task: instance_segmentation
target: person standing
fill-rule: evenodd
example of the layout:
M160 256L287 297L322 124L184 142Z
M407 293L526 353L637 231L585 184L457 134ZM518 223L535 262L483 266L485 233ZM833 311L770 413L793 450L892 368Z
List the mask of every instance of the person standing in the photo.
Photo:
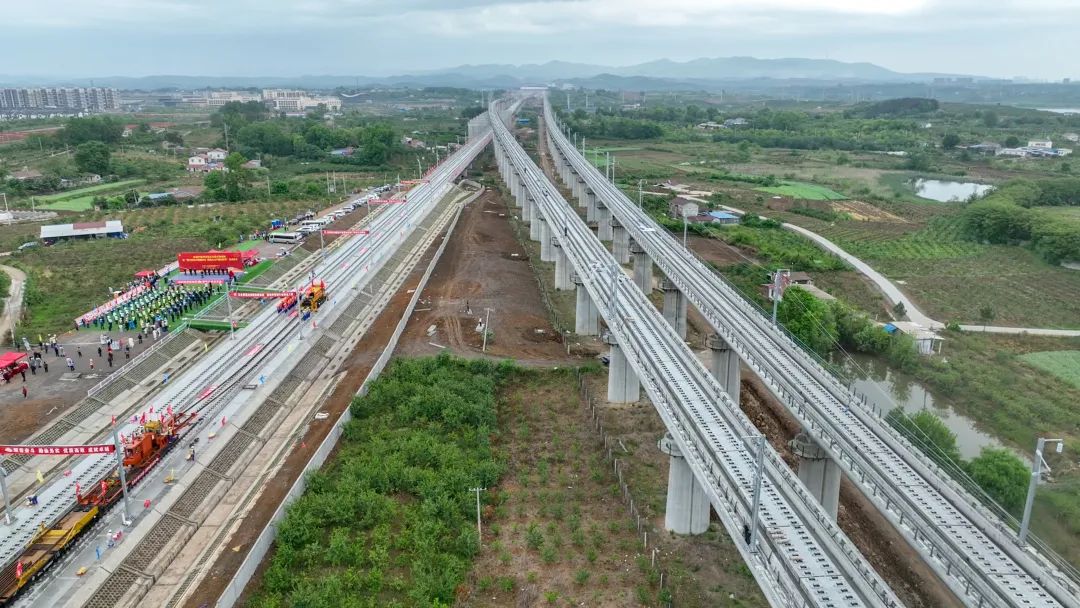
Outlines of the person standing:
M25 400L27 398L28 392L27 387L24 385L22 388L22 394Z
M93 358L89 358L88 362L89 364L89 369L92 370L94 369L94 362Z
M75 370L75 364L71 357L67 357L66 359L66 363L70 371L74 372Z
M48 368L48 362L43 359L38 359L41 364L43 368L45 373L48 373L49 369Z
M80 358L82 357L81 348L81 346L77 346L77 357Z

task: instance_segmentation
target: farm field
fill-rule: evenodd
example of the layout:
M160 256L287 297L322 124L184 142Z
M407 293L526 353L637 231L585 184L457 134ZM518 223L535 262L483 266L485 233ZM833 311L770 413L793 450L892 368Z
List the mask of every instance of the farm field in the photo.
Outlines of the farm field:
M800 182L785 182L779 186L765 187L757 188L756 190L778 195L791 197L796 199L815 200L841 200L849 198L826 187L808 183Z
M1072 350L1058 351L1034 352L1020 356L1021 360L1037 368L1047 372L1064 381L1080 388L1080 351Z
M143 183L146 180L138 179L132 179L115 182L106 183L80 188L45 196L35 197L39 201L53 202L81 197L89 194L93 194L126 188L134 185Z
M693 608L722 605L731 594L741 607L765 605L748 572L731 552L725 536L715 528L702 536L684 539L648 530L649 547L659 548L661 558L654 567L620 493L618 481L581 400L574 371L566 370L531 370L518 374L499 394L499 434L494 447L509 466L497 490L499 498L488 511L492 516L485 530L485 542L475 560L458 605L490 608L519 605L596 606L662 606L669 595L675 605ZM617 456L623 469L636 471L630 490L641 508L650 510L650 522L656 521L652 505L663 504L666 464L656 447L651 427L644 442L638 437L621 436ZM649 426L661 423L649 408L626 406L635 410L635 421L651 417ZM666 570L668 592L659 589L659 568ZM603 382L603 375L588 374L588 383ZM653 469L657 460L663 468Z
M248 606L451 606L478 547L476 495L468 492L469 487L494 488L505 468L494 452L488 436L496 427L496 390L516 373L513 366L443 357L395 361L365 396L355 400L350 408L354 418L345 427L335 453L322 469L309 475L306 491L291 505L279 526L275 546L262 579L253 581ZM487 491L480 496L482 504L500 504L502 495Z

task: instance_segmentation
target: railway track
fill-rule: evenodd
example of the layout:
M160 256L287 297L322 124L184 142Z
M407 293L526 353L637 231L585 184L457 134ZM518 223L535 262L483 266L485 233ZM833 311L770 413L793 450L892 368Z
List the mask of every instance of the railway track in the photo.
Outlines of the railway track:
M239 410L236 397L271 365L292 367L297 361L289 361L287 344L312 336L304 321L277 313L274 306L268 305L255 315L246 329L236 332L236 339L227 339L180 377L171 380L165 391L154 398L159 410L171 404L175 411L198 411L203 417L194 430L200 434L219 423L219 417L229 418ZM422 218L446 191L450 179L460 173L487 142L482 138L463 147L460 153L436 168L430 175L431 182L411 190L409 204L392 207L373 217L370 234L362 238L338 239L334 251L318 264L318 277L337 290L342 299L376 273L405 235L413 229L417 217ZM17 511L18 518L15 525L3 530L0 536L0 558L9 565L28 535L41 524L50 525L73 505L66 498L77 480L84 488L106 474L115 462L107 457L88 457L74 467L71 478L55 480L40 493L42 506L35 510L24 508ZM186 524L174 516L155 526L150 540ZM336 310L336 298L331 299L316 318L325 318ZM126 420L120 431L128 434L137 427ZM212 460L206 468L214 471L215 464ZM96 592L91 603L101 598Z
M973 484L961 485L897 432L780 328L774 327L763 311L742 297L738 290L686 249L576 152L558 128L547 128L549 143L563 165L570 165L652 260L709 322L713 328L761 378L777 398L901 534L962 601L973 606L1080 606L1080 590L1074 569L1044 546L1041 552L1022 550L1001 518L1004 512L989 509L984 494ZM557 125L550 103L545 99L544 117L548 127Z
M497 154L504 179L514 187L521 182L599 311L661 417L672 438L769 601L775 606L897 606L900 602L767 443L759 455L751 448L760 434L640 290L624 276L618 264L520 146L502 122L493 120ZM752 508L757 456L763 458L758 546L752 549L745 534L753 524ZM496 106L490 107L489 116L497 115Z

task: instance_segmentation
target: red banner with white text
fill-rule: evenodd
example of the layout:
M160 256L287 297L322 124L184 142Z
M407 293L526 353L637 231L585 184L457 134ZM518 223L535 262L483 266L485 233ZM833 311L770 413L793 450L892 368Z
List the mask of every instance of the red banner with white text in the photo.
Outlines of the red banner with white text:
M112 444L98 444L96 445L0 445L0 455L50 455L61 456L112 453L116 451L116 446Z

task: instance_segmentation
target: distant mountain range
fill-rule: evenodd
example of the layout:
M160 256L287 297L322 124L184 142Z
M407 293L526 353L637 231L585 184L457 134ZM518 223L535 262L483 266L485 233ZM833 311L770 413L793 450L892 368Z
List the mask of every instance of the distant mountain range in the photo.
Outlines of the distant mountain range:
M316 89L380 85L451 86L477 88L519 86L523 84L570 83L582 86L605 86L621 89L713 89L726 83L745 84L749 81L847 82L852 83L908 83L925 82L937 77L954 77L959 75L928 73L899 73L871 63L851 63L825 59L788 58L782 59L761 59L750 57L729 57L725 58L702 58L681 62L664 59L629 66L617 67L558 61L540 64L508 65L493 64L461 66L386 77L311 75L288 77L273 76L253 77L248 76L224 77L170 75L135 77L62 78L35 76L0 76L0 85L15 86L55 85L86 86L90 85L147 90L172 88L183 89L239 87L280 87L289 86Z

